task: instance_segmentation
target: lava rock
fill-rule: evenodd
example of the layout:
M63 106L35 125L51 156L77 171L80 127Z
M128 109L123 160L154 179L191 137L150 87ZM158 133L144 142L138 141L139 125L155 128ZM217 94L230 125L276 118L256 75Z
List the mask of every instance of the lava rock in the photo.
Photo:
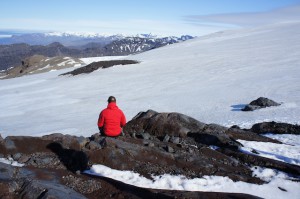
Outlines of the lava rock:
M175 136L186 137L187 133L191 131L194 132L198 131L206 125L188 116L178 113L159 113L152 110L147 111L138 113L132 120L127 123L123 129L124 132L129 134L132 133L147 132L153 136L160 137L164 137L166 134Z
M169 142L170 138L170 136L169 135L165 135L164 139L163 137L163 142Z
M262 107L254 105L247 105L242 109L240 110L245 111L252 111L257 110L262 108Z
M259 97L259 98L251 102L250 103L250 104L245 106L242 110L243 111L253 111L258 109L263 108L274 106L278 106L281 105L281 104L267 98L261 97Z
M8 149L15 149L16 147L14 141L12 141L10 137L6 137L4 140L5 148Z
M153 136L159 137L163 137L164 142L168 142L171 136L184 138L189 137L193 138L197 143L201 144L221 146L227 147L238 148L242 145L232 138L231 138L225 133L228 128L215 124L206 124L198 121L188 116L178 113L159 113L153 110L149 110L145 112L141 112L130 121L126 125L123 129L126 133L139 132L148 132Z
M238 139L250 141L265 142L269 142L281 144L281 142L277 140L267 137L260 135L256 133L252 132L252 130L245 130L237 128L232 128L231 126L225 133L231 137L237 140Z
M300 135L300 126L286 123L277 123L273 121L274 122L265 122L254 124L251 129L251 131L252 131L259 134L269 133L278 134L291 134Z
M21 158L22 154L21 153L17 153L13 155L12 158L16 161L17 161Z
M102 138L103 137L99 134L101 133L96 133L94 134L90 137L91 142L92 141L96 141L95 142L99 143Z
M173 136L170 138L170 142L175 144L179 144L180 142L180 138L179 137L175 137Z
M151 137L152 136L148 133L142 133L140 134L142 138L142 139L149 140Z
M4 140L1 135L0 133L0 143L3 143L4 141Z
M52 199L61 198L68 198L83 199L86 197L63 185L58 183L59 181L58 177L52 176L50 178L52 180L44 180L46 179L41 180L33 178L34 177L38 178L38 173L43 171L34 172L25 168L20 168L14 167L8 164L0 163L0 198L18 198L22 195L22 198L54 198Z
M72 175L67 175L69 176L63 176L62 179L63 183L67 186L76 191L84 194L88 194L100 189L101 189L101 183L100 183L96 181L91 179L91 180L84 181L80 178L76 177Z
M84 73L90 73L101 68L103 69L111 67L115 65L119 65L136 64L140 62L133 60L112 60L110 61L104 61L94 62L90 64L76 69L70 72L64 73L60 75L74 75L72 76L78 75Z
M263 107L278 106L281 104L279 103L278 103L270 99L262 97L259 97L259 98L251 102L250 101L250 105L258 106Z
M173 148L169 146L166 147L167 152L172 153L176 152L175 151L174 148Z
M83 149L85 146L89 141L90 140L82 136L78 137L77 139L80 149Z
M87 145L86 147L91 150L103 149L102 148L102 146L98 143L94 141L90 141Z
M18 161L20 163L25 163L29 161L30 160L30 156L29 155L25 155L23 154Z

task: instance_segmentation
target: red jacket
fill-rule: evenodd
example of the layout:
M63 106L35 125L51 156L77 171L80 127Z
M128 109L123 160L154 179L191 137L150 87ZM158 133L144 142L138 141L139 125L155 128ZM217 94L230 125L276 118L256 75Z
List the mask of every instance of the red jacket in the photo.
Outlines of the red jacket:
M99 128L103 128L104 132L107 136L117 136L121 134L121 127L123 127L126 123L126 119L124 114L118 107L115 102L112 102L108 104L107 108L102 111L99 116L98 122L98 126Z

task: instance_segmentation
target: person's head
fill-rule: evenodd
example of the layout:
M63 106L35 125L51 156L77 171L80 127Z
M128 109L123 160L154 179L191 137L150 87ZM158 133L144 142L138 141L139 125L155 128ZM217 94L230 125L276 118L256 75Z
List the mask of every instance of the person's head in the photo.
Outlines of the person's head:
M114 96L110 96L107 101L109 102L107 103L116 102L116 98Z

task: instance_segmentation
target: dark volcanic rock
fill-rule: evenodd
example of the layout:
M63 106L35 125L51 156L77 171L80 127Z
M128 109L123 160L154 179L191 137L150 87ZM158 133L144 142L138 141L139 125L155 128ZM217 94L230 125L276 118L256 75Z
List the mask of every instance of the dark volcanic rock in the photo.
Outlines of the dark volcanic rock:
M82 151L78 151L73 149L67 149L65 148L60 144L56 142L54 142L47 145L48 150L49 149L57 155L62 163L66 166L67 169L74 173L78 171L83 171L87 169L88 169L88 158L86 154Z
M277 140L273 139L263 136L261 136L256 133L252 132L252 128L251 131L245 130L238 128L232 128L232 127L226 130L226 134L235 139L238 139L250 141L267 142L277 143L281 144L281 142Z
M248 164L270 168L279 170L291 174L298 176L300 175L300 167L296 165L294 165L279 161L267 158L254 155L250 154L245 154L241 152L237 151L235 151L223 148L224 149L219 149L217 150L229 156L234 157L243 162Z
M78 75L84 73L90 73L100 68L104 68L103 69L114 66L115 65L120 65L135 64L139 63L139 62L132 60L114 60L112 61L104 61L94 62L86 66L73 70L73 71L62 74L60 75L74 75L72 76Z
M152 110L148 110L147 112L141 112L130 121L126 125L123 129L125 133L129 134L136 133L144 133L146 132L154 136L158 137L165 142L169 142L170 136L180 137L184 138L189 137L193 138L197 143L208 145L214 145L218 146L238 148L241 144L236 141L225 134L227 128L219 125L213 124L205 124L185 115L178 113L158 113Z
M125 125L124 130L125 134L130 134L134 133L138 134L146 132L154 136L163 138L166 134L175 136L186 137L189 132L197 132L204 128L206 124L200 122L188 116L178 113L159 113L152 110L147 110L149 111L139 113L130 121Z
M251 131L252 131L259 134L269 133L280 134L291 134L300 135L300 126L298 125L289 124L285 123L277 123L273 121L274 122L268 122L258 123L252 126Z
M251 102L250 105L258 106L263 107L277 106L281 105L280 104L274 101L267 98L261 97L259 97L259 98Z
M252 111L262 108L264 108L272 106L278 106L281 104L267 98L261 97L259 97L259 98L251 102L250 103L250 104L245 106L242 110L243 111Z
M54 198L52 199L67 198L82 199L87 198L64 185L54 182L59 180L59 178L52 176L51 180L42 180L37 177L39 174L30 170L26 168L20 168L11 166L6 164L0 163L0 198L18 198L22 196L21 198L36 198L47 199Z
M89 142L86 146L88 149L93 150L102 149L102 146L98 143L94 141L90 141L92 142Z
M262 108L262 107L254 105L247 105L242 109L240 110L245 111L252 111L257 110Z
M14 141L11 140L10 137L6 137L4 140L5 147L8 149L15 149L16 147Z
M218 193L157 190L141 188L106 178L87 175L84 171L94 164L102 164L113 169L134 171L147 178L152 179L152 175L156 176L165 174L178 175L183 175L189 178L200 178L206 175L225 176L235 181L240 181L257 184L267 183L254 176L249 166L259 166L276 169L296 176L300 176L300 167L282 162L250 154L246 154L236 149L241 145L234 139L240 139L270 142L276 141L237 127L228 128L215 124L205 124L185 115L177 113L159 113L150 110L140 113L123 128L127 136L120 136L116 138L105 137L97 133L88 138L57 134L53 134L41 137L13 136L6 137L0 144L0 157L11 157L20 163L24 163L24 168L17 168L10 166L4 167L0 165L0 197L17 198L21 194L26 198L69 198L68 193L74 198L146 198L185 198L258 198L244 194ZM208 145L216 145L218 149L214 150ZM92 148L92 143L100 147ZM100 144L105 141L105 148ZM137 134L135 138L129 135Z

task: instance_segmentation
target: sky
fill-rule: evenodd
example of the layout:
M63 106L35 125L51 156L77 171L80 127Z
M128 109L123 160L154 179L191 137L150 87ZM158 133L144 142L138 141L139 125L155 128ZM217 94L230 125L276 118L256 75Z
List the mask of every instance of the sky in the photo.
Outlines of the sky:
M111 0L107 1L99 0L23 0L1 0L0 5L0 30L16 30L74 32L91 32L107 34L129 34L150 33L160 35L183 35L187 34L195 36L203 35L211 32L244 26L259 25L267 23L273 23L282 20L300 20L300 0L212 0L208 1L202 0L153 0L149 1L133 0Z

